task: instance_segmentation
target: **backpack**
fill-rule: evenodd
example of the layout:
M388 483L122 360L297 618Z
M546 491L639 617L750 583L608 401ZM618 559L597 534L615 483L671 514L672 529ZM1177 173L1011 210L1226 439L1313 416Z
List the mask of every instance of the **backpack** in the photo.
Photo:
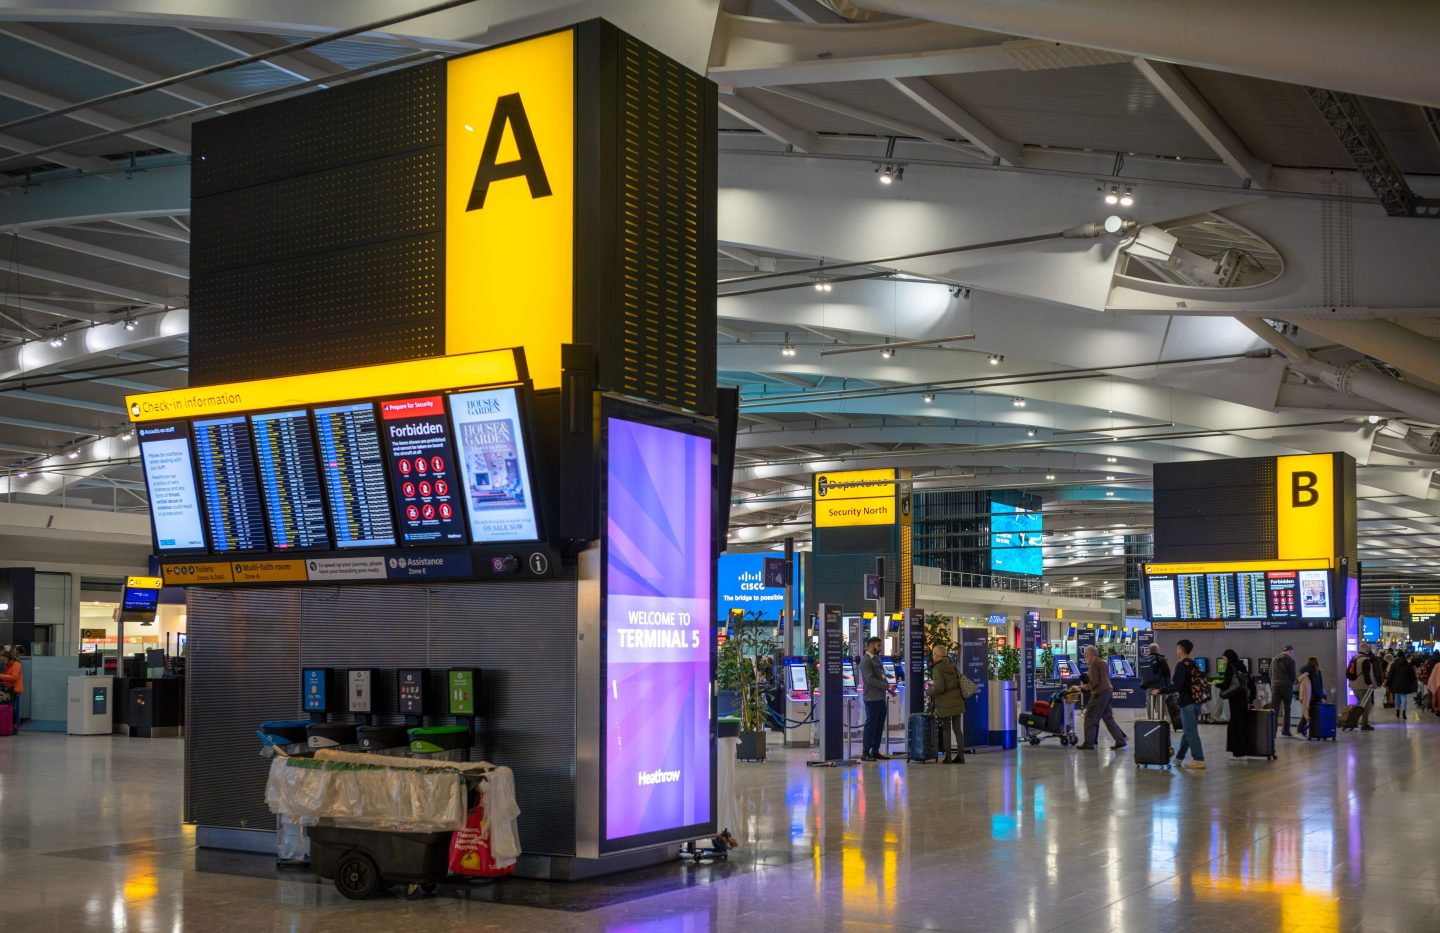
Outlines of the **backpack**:
M1346 669L1346 676L1348 680L1353 682L1359 678L1358 662L1360 661L1360 656L1356 655L1349 662Z
M1211 687L1209 681L1199 670L1195 663L1187 660L1186 662L1190 668L1188 681L1189 686L1191 705L1202 705L1208 702L1211 696Z

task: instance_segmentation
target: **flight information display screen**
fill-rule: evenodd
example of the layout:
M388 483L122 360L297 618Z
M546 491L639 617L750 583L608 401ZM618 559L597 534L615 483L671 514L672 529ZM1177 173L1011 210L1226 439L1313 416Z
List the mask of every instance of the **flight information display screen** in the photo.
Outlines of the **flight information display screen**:
M150 505L156 548L158 553L179 554L203 552L206 548L202 518L187 425L181 422L140 426L137 432Z
M367 402L315 409L314 416L322 470L336 546L342 548L392 546L397 543L385 479L385 469L374 405Z
M461 483L458 477L443 396L435 396L380 401L380 409L390 480L402 543L408 545L466 543L466 533L460 502Z
M529 463L516 389L498 389L455 394L448 398L456 445L462 471L465 506L468 514L471 539L476 543L537 540L539 536Z
M259 483L251 440L244 415L194 421L193 430L198 470L212 549L216 553L264 551L267 546Z
M318 462L308 414L304 409L251 416L251 422L271 546L277 550L305 550L329 547L329 536Z
M1146 574L1147 617L1153 622L1173 623L1168 628L1192 627L1186 623L1222 623L1227 628L1283 628L1292 627L1325 628L1334 622L1335 609L1331 595L1331 572L1327 569L1286 570L1274 570L1165 574ZM1195 625L1216 628L1221 625Z

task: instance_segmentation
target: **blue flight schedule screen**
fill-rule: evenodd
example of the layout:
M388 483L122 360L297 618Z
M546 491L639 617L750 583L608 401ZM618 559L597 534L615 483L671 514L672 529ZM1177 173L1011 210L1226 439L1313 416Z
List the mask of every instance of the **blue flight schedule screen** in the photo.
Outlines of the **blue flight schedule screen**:
M193 425L197 464L211 542L213 552L246 552L267 550L259 484L249 433L243 415L196 421Z
M256 450L271 545L276 550L328 548L329 540L318 461L306 411L298 410L251 416L251 425Z
M378 426L373 403L362 403L316 409L314 415L323 473L336 545L340 548L393 546L397 543L391 514Z

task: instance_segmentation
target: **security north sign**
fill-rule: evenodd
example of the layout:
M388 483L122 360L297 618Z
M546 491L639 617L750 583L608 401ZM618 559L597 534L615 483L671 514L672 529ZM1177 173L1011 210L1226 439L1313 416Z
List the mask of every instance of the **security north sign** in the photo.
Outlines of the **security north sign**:
M816 528L830 528L871 525L893 525L898 521L899 513L896 480L898 473L892 468L886 469L821 473L815 475L812 500L814 520Z

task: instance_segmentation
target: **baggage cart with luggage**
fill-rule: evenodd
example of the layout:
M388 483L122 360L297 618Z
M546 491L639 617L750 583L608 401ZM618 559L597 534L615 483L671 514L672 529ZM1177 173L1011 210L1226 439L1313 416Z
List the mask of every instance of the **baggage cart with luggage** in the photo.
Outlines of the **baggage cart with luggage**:
M1044 739L1057 738L1062 746L1072 746L1080 744L1074 727L1075 705L1079 699L1079 688L1069 687L1056 692L1047 700L1036 700L1029 712L1020 714L1018 721L1025 731L1025 738L1031 746L1039 746Z

